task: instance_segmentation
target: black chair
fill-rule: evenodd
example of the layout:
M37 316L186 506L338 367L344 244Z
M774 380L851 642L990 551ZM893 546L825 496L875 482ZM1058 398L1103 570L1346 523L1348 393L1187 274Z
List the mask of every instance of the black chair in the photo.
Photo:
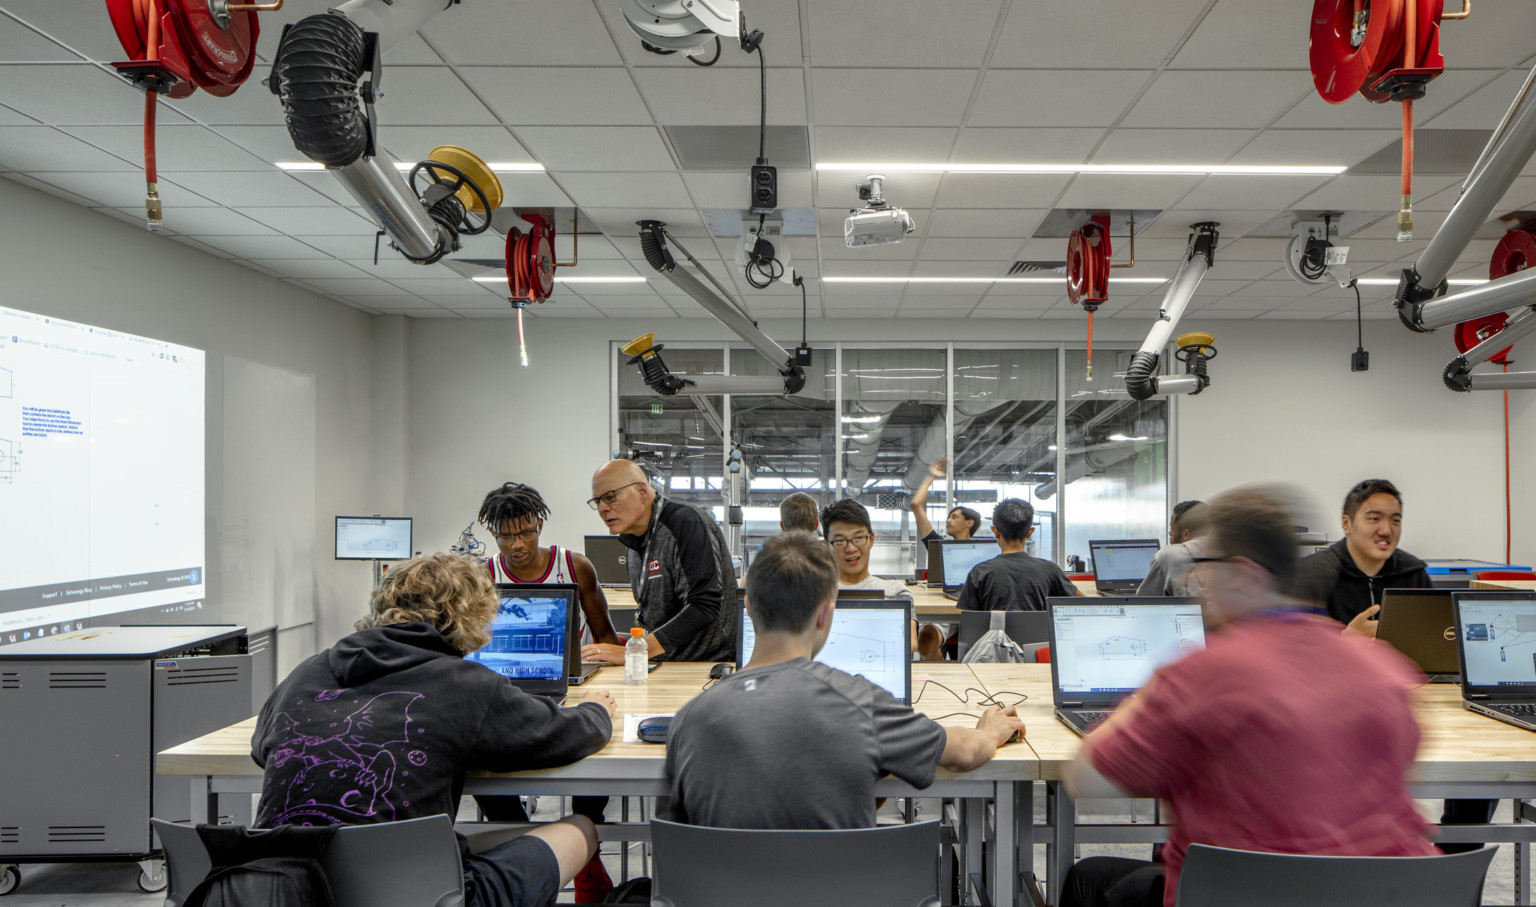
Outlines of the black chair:
M832 904L849 907L934 907L939 905L937 874L940 835L938 821L875 828L844 830L744 830L689 826L653 818L651 822L654 868L653 907L779 907L786 904Z
M1003 611L1006 635L1027 652L1032 651L1032 646L1048 643L1050 636L1050 614L1046 611ZM993 612L989 611L959 611L958 657L962 660L972 645L988 630Z
M1236 903L1249 907L1388 907L1473 907L1480 903L1484 878L1497 849L1493 847L1453 855L1412 857L1313 856L1254 852L1192 844L1180 871L1176 907L1227 907Z

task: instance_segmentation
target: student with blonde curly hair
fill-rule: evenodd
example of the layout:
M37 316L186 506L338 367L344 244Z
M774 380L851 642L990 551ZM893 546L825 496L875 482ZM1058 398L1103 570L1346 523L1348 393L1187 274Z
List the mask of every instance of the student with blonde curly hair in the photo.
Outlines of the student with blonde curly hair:
M397 563L373 594L370 610L351 635L299 665L278 687L259 714L251 755L266 770L255 826L378 823L438 814L455 815L467 771L509 772L567 765L604 747L611 735L614 704L608 693L594 692L574 707L562 708L522 692L504 677L463 657L484 645L500 602L484 568L454 555L438 554ZM476 852L464 842L465 904L480 907L553 903L558 892L596 852L596 832L589 819L574 815Z

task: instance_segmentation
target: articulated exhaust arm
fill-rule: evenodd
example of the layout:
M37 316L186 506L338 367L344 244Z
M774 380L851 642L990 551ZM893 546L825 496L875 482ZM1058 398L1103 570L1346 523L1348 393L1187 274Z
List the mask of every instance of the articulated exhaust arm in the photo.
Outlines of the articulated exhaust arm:
M1209 334L1191 333L1181 336L1178 341L1181 350L1175 356L1186 363L1186 375L1157 375L1162 352L1209 267L1213 264L1214 252L1219 236L1216 223L1200 223L1194 225L1184 257L1169 284L1156 321L1132 360L1126 375L1127 390L1134 399L1145 400L1157 395L1198 394L1210 384L1205 362L1215 357L1214 339Z
M479 233L489 226L489 209L481 225L465 221L465 208L478 211L488 201L477 180L499 201L501 192L489 170L467 174L449 166L428 169L433 182L422 199L376 144L374 100L381 95L381 52L416 32L425 22L457 0L352 0L287 27L278 48L269 87L281 100L290 134L300 152L331 170L400 251L413 262L430 265L460 247L459 233ZM435 170L452 172L458 179L442 178ZM358 87L364 73L372 73L371 80Z
M1536 270L1521 271L1449 296L1446 281L1449 271L1536 150L1536 68L1534 68L1472 170L1455 205L1414 266L1403 271L1394 304L1405 327L1424 334L1446 326L1509 310L1536 300Z
M1536 330L1536 305L1524 309L1509 319L1504 326L1449 363L1444 370L1443 379L1448 389L1455 391L1525 389L1536 388L1536 371L1472 373L1471 368L1490 359L1519 339Z
M691 376L674 374L666 366L660 355L661 345L654 344L654 333L646 334L623 347L623 352L633 357L630 364L639 364L645 382L655 393L666 396L678 395L752 394L761 395L795 394L805 386L805 375L791 354L760 330L749 314L716 284L718 295L692 274L678 267L666 244L669 239L692 261L685 248L667 233L663 222L647 220L639 222L642 250L649 264L750 345L779 372L779 376L734 377L730 376ZM713 279L700 266L699 271L713 283Z

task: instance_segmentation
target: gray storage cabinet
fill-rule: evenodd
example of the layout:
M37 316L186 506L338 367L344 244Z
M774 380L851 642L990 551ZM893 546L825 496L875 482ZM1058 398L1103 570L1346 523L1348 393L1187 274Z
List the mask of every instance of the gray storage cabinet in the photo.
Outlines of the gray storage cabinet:
M148 820L151 815L179 822L190 818L189 787L182 778L158 784L153 767L156 753L251 716L253 667L244 626L102 626L0 648L0 838L0 862L14 887L18 872L8 864L78 860L144 860L155 852Z

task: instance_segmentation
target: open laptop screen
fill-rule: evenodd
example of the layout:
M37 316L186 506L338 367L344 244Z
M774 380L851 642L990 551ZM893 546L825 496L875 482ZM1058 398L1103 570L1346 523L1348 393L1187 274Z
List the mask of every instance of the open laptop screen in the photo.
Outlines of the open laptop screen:
M944 541L940 547L940 552L943 584L947 587L958 587L965 583L971 570L980 563L997 557L1002 553L995 539L982 539L984 540Z
M1495 594L1463 593L1454 593L1464 687L1500 688L1499 692L1519 693L1528 690L1536 694L1536 593Z
M834 612L833 624L826 644L816 656L816 661L849 674L861 676L888 691L901 702L910 702L910 629L911 613L909 603L893 601L839 601ZM743 666L750 660L755 642L755 631L744 609L740 615L740 641L737 666Z
M1160 603L1148 604L1149 599L1102 599L1096 604L1069 604L1060 599L1051 599L1053 676L1058 698L1089 699L1113 699L1141 688L1157 668L1204 647L1205 639L1200 603L1185 599L1160 599Z
M1159 542L1154 539L1090 541L1090 549L1095 577L1099 581L1139 581L1145 579L1149 571L1152 558L1159 551Z
M477 662L504 676L517 680L564 681L567 669L566 648L568 635L567 624L575 600L570 593L549 590L527 595L498 585L499 607L491 626L491 640L482 648L467 655L466 660Z

